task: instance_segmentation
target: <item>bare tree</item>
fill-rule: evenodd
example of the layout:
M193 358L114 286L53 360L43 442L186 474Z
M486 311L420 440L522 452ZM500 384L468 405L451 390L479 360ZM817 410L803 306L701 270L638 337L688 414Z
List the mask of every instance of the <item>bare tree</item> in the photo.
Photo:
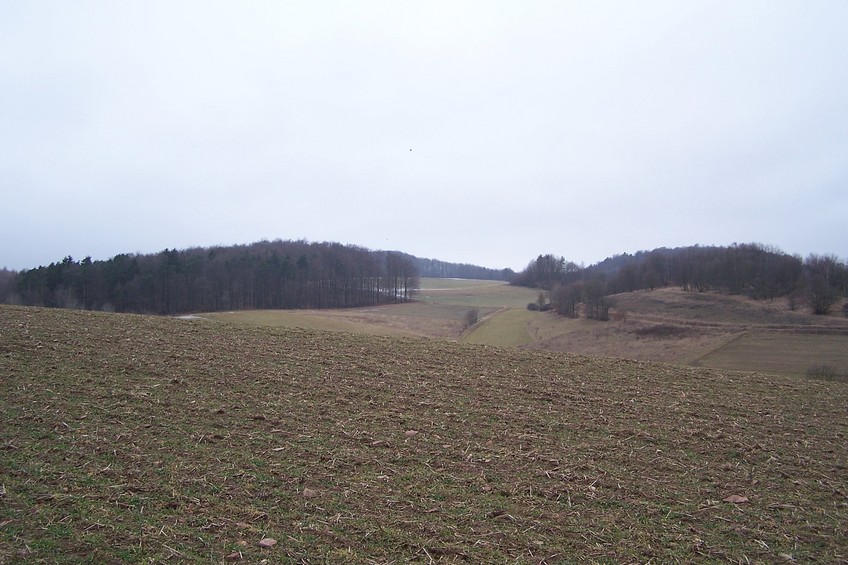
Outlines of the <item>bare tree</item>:
M578 317L578 306L580 302L582 294L582 283L573 283L568 285L556 285L551 292L551 303L555 311L560 314L570 318L574 318Z
M807 273L810 304L813 310L814 314L821 315L827 314L839 299L839 287L846 268L835 256L810 254L804 263Z

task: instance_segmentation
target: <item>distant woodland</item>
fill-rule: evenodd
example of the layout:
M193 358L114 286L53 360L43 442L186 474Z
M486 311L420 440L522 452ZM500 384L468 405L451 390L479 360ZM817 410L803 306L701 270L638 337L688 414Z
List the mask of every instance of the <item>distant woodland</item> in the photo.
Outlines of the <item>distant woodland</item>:
M410 301L419 285L419 270L407 255L333 243L316 243L276 240L241 246L165 250L157 254L143 255L122 254L105 261L92 261L89 257L78 261L69 256L59 262L18 273L6 271L0 276L0 296L9 302L27 305L157 314L250 309L343 308Z
M790 307L808 306L815 314L827 314L844 298L848 297L848 266L835 256L810 254L806 259L760 244L735 244L731 246L696 246L670 249L664 248L614 256L589 267L583 267L555 255L540 255L512 279L512 284L543 289L550 292L550 306L562 314L573 317L578 315L581 304L587 318L607 319L613 302L609 296L617 293L672 286L678 286L687 291L741 294L756 299L789 298Z
M586 268L556 255L540 255L519 273L421 258L398 252L376 251L352 245L275 240L236 246L167 250L154 254L122 254L104 261L68 257L49 265L19 272L0 270L0 301L26 305L159 314L254 309L343 308L412 301L421 277L508 280L513 284L545 290L550 301L540 298L537 307L551 308L567 316L583 315L605 321L614 305L611 294L676 286L688 291L740 294L762 301L787 296L791 308L808 307L816 314L827 314L848 296L848 265L833 255L810 255L805 259L762 244L735 244L731 246L697 246L620 254Z
M487 280L494 280L511 281L516 273L511 269L492 269L470 264L460 263L453 263L432 259L419 258L411 255L403 254L400 255L412 262L419 271L421 277L434 278L453 278Z

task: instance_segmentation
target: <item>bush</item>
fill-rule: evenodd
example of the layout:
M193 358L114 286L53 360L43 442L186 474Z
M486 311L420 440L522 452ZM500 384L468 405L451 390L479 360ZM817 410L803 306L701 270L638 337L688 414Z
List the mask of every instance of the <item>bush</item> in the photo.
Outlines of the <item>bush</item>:
M823 364L808 367L806 373L807 377L812 378L829 381L848 381L848 375L840 375L834 366Z
M545 295L544 291L540 291L538 294L536 303L541 311L545 311L545 307L547 303L546 295Z
M479 312L477 308L472 308L466 312L464 320L466 325L466 327L470 327L474 325L478 322L479 316Z
M539 311L540 309L539 305L534 302L532 302L527 304L527 309L531 311Z

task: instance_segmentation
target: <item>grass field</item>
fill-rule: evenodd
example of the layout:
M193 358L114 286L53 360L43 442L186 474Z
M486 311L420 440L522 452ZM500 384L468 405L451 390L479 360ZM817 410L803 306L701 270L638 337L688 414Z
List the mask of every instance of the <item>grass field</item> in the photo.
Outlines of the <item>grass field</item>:
M501 281L490 281L451 279L438 279L424 278L417 299L425 303L496 309L501 308L514 308L523 309L531 302L537 302L538 290L512 286Z
M743 297L706 293L690 293L675 289L628 293L614 297L619 315L610 322L599 322L582 319L568 319L550 312L538 313L526 311L526 303L535 301L536 291L474 281L458 281L453 288L445 288L441 297L422 292L422 299L439 299L455 304L474 303L475 292L481 292L488 304L496 304L497 295L505 298L500 311L461 337L459 341L506 347L521 347L641 360L694 365L727 369L803 375L812 367L826 365L842 375L848 375L848 319L836 316L814 316L804 309L790 310L785 300L753 301Z
M766 371L776 373L803 374L812 367L824 365L835 368L843 375L848 375L848 335L789 334L777 332L746 332L722 347L700 358L697 362L705 366L722 368Z
M527 345L534 341L528 330L529 322L535 318L534 313L526 310L518 309L504 309L498 311L479 323L459 339L463 343L490 345L501 347L515 347Z
M417 303L412 303L337 310L279 310L224 312L201 314L206 319L247 325L267 327L294 327L308 329L362 333L374 335L445 338L457 340L461 337L465 329L465 315L471 309L477 309L481 318L503 308L525 308L528 302L534 302L538 294L535 290L511 286L502 282L458 279L435 279L423 278Z
M427 337L503 347L519 347L648 361L802 375L811 367L827 365L842 375L848 374L848 319L836 316L812 316L803 308L792 311L785 300L753 301L740 296L687 292L671 288L615 295L614 321L599 322L583 319L571 320L550 312L527 312L526 305L537 300L538 290L511 286L501 282L453 279L423 279L416 303L342 310L282 311L255 311L202 314L205 319L263 327L288 327L392 336ZM466 332L464 317L470 309L477 309L484 321Z
M361 308L333 310L269 310L211 313L201 315L205 319L251 326L270 327L284 327L360 333L375 335L444 338L457 339L463 332L465 315L471 307L458 305L416 302L410 303ZM494 312L495 308L477 308L482 316Z
M243 563L564 562L845 562L848 557L848 386L777 376L588 357L554 352L466 345L442 341L122 315L1 306L0 315L0 559L2 563Z

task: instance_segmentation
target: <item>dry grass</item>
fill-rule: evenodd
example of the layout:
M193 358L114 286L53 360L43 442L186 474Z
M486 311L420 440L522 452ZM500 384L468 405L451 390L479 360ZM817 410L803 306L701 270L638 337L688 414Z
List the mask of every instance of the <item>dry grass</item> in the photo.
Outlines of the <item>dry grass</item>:
M510 308L525 309L528 303L536 302L539 290L513 286L503 282L497 281L463 280L453 279L422 279L422 289L417 297L420 301L431 304L454 305L483 308Z
M701 327L734 328L801 329L809 332L830 333L848 333L848 319L837 316L813 316L807 307L791 311L786 299L755 301L739 295L726 295L709 292L702 293L682 291L678 288L665 288L652 291L640 291L615 295L617 308L626 312L628 318L661 323L669 320L682 321Z
M119 315L0 307L0 563L259 563L525 562L845 562L848 557L848 420L848 388L841 384L513 349L497 349L444 342ZM258 545L266 536L279 541L271 550ZM748 502L725 502L730 495L744 496Z
M493 314L462 336L461 343L496 345L502 347L515 347L522 346L532 343L533 339L528 330L528 324L534 317L534 313L527 310L513 309L504 309Z
M263 327L289 327L393 336L430 337L499 346L512 346L648 361L707 366L726 369L767 371L801 376L812 366L831 363L837 371L848 373L848 319L837 316L813 316L804 310L790 311L785 300L753 301L740 296L686 292L676 289L624 293L613 297L617 305L611 323L568 319L552 313L531 313L526 310L527 302L535 302L537 290L509 286L499 282L449 279L423 279L420 300L415 303L346 310L284 311L261 311L203 314L209 319ZM485 321L466 334L464 318L469 308L477 308Z
M705 366L739 370L753 370L800 375L805 373L812 367L823 365L832 366L837 373L848 374L848 335L822 335L797 333L752 331L742 334L736 339L701 358L698 362Z
M428 337L443 339L459 339L465 330L464 317L469 308L478 308L481 317L488 315L499 309L518 305L525 308L527 302L535 300L537 292L529 289L514 287L499 281L423 278L418 302L362 308L327 310L266 310L208 313L198 315L205 319L250 326L312 329L324 331L336 331L391 336Z
M360 333L372 335L443 338L458 340L465 328L464 318L468 310L468 306L415 302L410 303L362 308L330 310L266 310L210 313L200 315L205 319L249 326L294 328ZM494 312L494 308L479 309L482 316Z
M720 347L734 335L727 330L695 327L684 322L665 320L661 322L646 322L630 317L623 321L600 322L583 319L566 319L551 312L537 315L530 323L530 329L534 337L532 348L647 361L656 361L668 363L687 364Z
M664 289L655 291L627 293L615 296L619 320L608 322L565 319L554 314L540 314L529 323L534 348L649 361L699 365L718 368L803 375L810 366L827 362L841 371L848 372L848 320L843 318L814 316L804 311L789 311L785 301L754 301L738 296L684 292L678 289Z

